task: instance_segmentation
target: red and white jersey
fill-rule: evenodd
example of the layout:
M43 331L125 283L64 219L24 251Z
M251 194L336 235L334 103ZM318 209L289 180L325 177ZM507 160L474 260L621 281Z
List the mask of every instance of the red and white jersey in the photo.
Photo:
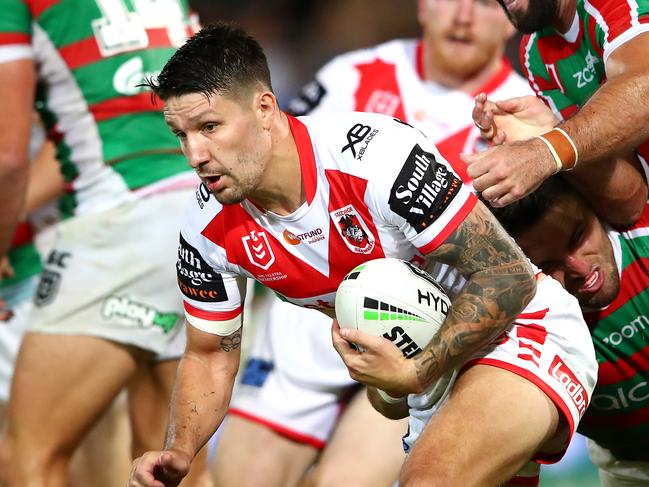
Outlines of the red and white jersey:
M392 41L373 47L344 54L336 57L319 70L313 81L305 86L298 97L289 104L289 112L299 115L355 111L382 113L401 119L423 131L436 145L442 155L453 162L458 161L460 152L472 153L484 150L486 146L471 118L475 95L484 91L492 101L533 94L526 80L515 72L507 59L503 58L500 70L474 93L467 93L454 88L449 88L424 79L422 65L423 45L420 40L410 39Z
M346 274L362 262L382 257L395 257L423 264L423 256L438 247L471 211L478 200L470 187L463 183L456 171L439 153L432 141L421 132L394 118L376 114L350 112L344 114L313 117L289 118L291 131L297 146L307 201L291 215L283 216L265 211L247 200L235 205L222 205L201 185L182 225L177 268L180 288L184 296L186 315L191 324L205 331L226 334L238 328L243 298L244 278L252 277L294 304L333 313L336 289Z

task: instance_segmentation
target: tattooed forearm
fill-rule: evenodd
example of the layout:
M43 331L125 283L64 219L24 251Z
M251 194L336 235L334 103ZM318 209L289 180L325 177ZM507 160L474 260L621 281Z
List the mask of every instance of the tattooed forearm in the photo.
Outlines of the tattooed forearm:
M228 352L235 350L240 348L242 339L242 328L240 328L230 335L222 337L220 346L223 351Z
M458 269L468 280L462 292L457 296L449 313L439 332L426 349L415 359L419 383L425 388L448 370L466 361L471 355L494 339L511 324L513 320L533 297L536 289L532 269L523 253L482 204L478 203L476 207L450 237L431 256Z

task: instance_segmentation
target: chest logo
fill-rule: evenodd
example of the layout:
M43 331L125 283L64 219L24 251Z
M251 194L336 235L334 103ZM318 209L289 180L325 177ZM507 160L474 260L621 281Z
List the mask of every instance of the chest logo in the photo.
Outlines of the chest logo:
M247 235L242 238L242 242L247 255L251 263L259 267L264 270L268 270L270 266L274 263L275 258L265 232L252 231Z
M343 239L348 248L355 253L368 254L374 249L375 241L374 237L359 214L351 204L330 213L336 229Z

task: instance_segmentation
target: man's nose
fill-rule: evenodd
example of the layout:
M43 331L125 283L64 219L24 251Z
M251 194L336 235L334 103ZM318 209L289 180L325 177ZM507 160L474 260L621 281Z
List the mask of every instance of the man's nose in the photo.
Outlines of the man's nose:
M579 277L585 277L590 271L590 265L582 258L575 254L570 254L566 256L565 263L566 271L570 274Z
M188 135L186 141L186 156L191 167L195 169L209 160L209 152L204 142L200 140L200 136L192 136Z
M460 0L457 2L456 21L461 24L468 24L472 23L474 14L474 0Z

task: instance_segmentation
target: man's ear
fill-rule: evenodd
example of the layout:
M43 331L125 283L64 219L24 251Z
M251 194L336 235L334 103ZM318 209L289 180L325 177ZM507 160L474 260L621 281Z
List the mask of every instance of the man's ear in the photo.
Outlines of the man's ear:
M266 129L270 129L275 115L279 110L278 102L274 94L268 91L259 92L256 98L256 109L261 119L263 128Z

